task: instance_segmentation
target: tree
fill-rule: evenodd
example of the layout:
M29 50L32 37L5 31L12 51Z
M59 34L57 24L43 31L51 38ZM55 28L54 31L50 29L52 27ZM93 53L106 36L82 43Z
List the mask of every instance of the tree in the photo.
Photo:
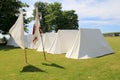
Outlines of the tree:
M62 9L61 11L62 8L60 3L56 2L54 3L50 3L47 8L47 10L48 14L45 16L45 20L47 20L45 22L52 28L50 29L57 31L60 23L59 22L60 19L62 14Z
M49 26L45 21L46 21L45 16L49 13L47 11L48 3L44 2L36 2L34 6L37 7L38 7L39 14L42 14L40 15L41 17L40 21L43 32L43 33L47 32L51 32L51 30ZM33 10L33 14L35 17L35 10Z
M10 31L9 30L15 22L17 19L19 15L20 11L19 12L20 8L24 7L28 7L29 6L25 3L20 2L22 1L16 0L0 0L0 29L6 32ZM25 21L27 22L25 24L29 22L29 18L28 20L26 19ZM23 11L25 11L24 8Z
M63 21L64 19L63 23L65 24L61 25L67 29L78 29L79 25L78 27L78 22L77 17L78 19L77 13L76 15L74 10L70 10L68 11L63 11L63 17L64 17Z
M39 10L42 14L42 19L44 20L41 20L42 24L41 22L42 26L43 32L48 32L53 31L57 32L59 29L78 29L78 20L77 20L78 18L77 13L76 15L74 10L64 11L62 11L62 7L61 3L56 2L52 3L37 2L36 1L35 6L37 6Z

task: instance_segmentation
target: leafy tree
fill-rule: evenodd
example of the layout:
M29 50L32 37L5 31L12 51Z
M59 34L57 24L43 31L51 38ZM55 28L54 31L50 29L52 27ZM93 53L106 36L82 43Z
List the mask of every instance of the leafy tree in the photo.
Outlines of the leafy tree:
M45 21L49 26L50 24L51 29L57 31L60 23L59 22L60 19L62 14L62 9L61 11L62 8L60 3L56 2L54 3L50 3L47 8L48 13L45 17L46 21Z
M61 3L56 2L52 3L37 2L36 1L35 6L37 6L39 10L42 14L42 20L40 20L42 25L43 32L49 32L54 30L56 32L60 29L78 29L78 22L77 17L78 19L77 13L76 15L74 10L64 11L62 11L62 8Z
M44 21L46 21L45 16L49 13L47 11L48 3L44 2L36 2L34 6L37 7L38 7L39 14L42 14L40 15L41 17L40 21L43 32L51 32L50 26ZM33 10L34 13L33 14L35 17L35 10Z
M19 13L20 8L24 7L28 7L29 6L25 3L23 3L19 0L0 0L0 29L6 32L10 31L9 30L15 22L16 21L18 17L20 12ZM25 24L29 22L29 19L26 19L25 22ZM23 11L25 11L24 8ZM25 29L27 30L26 27Z
M76 15L74 10L70 10L68 11L63 11L63 17L64 17L63 21L64 25L63 23L63 29L65 27L67 29L78 29L78 22L77 17L78 19L77 13Z

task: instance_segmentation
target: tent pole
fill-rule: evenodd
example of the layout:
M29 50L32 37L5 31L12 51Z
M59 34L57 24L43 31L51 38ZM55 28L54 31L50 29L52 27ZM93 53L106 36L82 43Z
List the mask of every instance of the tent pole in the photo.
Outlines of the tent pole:
M42 34L40 34L41 38L42 46L43 48L44 60L46 60L46 56L44 48L43 39Z
M39 31L41 39L43 49L44 59L45 61L46 59L46 58L44 46L42 34L42 30L40 24L39 26ZM40 19L40 15L42 19L42 14L39 14L38 16ZM37 9L38 9L38 8L37 7ZM39 23L40 23L40 22L39 21Z
M27 52L25 48L24 50L25 54L25 61L27 65L28 63L27 56Z

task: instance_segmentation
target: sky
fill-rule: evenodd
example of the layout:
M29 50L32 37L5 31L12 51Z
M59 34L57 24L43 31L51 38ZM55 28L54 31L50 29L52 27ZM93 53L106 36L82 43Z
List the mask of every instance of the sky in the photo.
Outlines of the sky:
M23 2L28 4L29 6L29 8L26 8L27 13L27 17L31 17L32 16L32 12L34 8L34 3L39 1L51 3L58 2L62 3L62 10L75 10L77 15L78 15L78 21L79 19L78 25L79 23L79 28L89 28L100 29L102 33L116 32L120 32L120 9L119 11L120 5L120 0L20 0ZM34 22L32 22L28 25L29 27L30 32L31 34L32 30Z

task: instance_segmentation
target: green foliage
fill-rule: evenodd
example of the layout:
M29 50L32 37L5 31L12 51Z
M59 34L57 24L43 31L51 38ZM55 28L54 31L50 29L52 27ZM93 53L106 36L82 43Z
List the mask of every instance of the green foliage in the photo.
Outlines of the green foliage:
M42 20L39 21L41 21L41 25L43 30L43 32L49 32L54 31L56 32L60 29L78 29L78 20L77 20L78 18L77 13L76 15L74 10L64 11L63 12L61 3L56 2L52 3L37 2L36 1L35 6L36 6L40 9L39 10L42 14Z
M48 3L44 2L36 2L35 5L35 7L38 7L38 11L41 13L42 17L42 19L40 19L41 26L44 33L47 32L51 32L51 28L50 27L45 21L46 21L45 16L46 15L49 13L47 11ZM35 17L35 10L33 10L33 14Z
M63 25L62 26L64 30L64 28L67 29L78 29L78 22L77 17L78 19L77 13L76 15L74 10L70 10L68 11L64 11L63 14L63 20L62 21Z
M60 3L56 2L54 3L49 4L47 9L48 13L45 17L46 21L47 24L50 25L51 29L55 30L57 33L57 30L60 28L57 28L61 25L58 25L62 23L59 22L59 18L60 20L62 13L62 9L61 11L62 8Z
M6 32L10 31L9 30L15 22L17 20L19 13L20 8L24 7L28 7L29 6L25 3L23 3L19 0L0 0L0 29ZM22 10L25 11L25 9ZM26 25L26 22L25 23Z
M120 78L120 44L119 46L120 37L107 37L106 39L115 52L114 54L103 56L98 58L88 59L69 59L65 57L65 54L55 54L57 55L50 54L46 54L47 56L47 61L44 61L43 54L44 53L36 52L36 50L27 49L28 60L29 64L25 64L24 53L24 51L23 50L19 48L15 48L6 46L0 46L0 80L39 80L119 80Z

